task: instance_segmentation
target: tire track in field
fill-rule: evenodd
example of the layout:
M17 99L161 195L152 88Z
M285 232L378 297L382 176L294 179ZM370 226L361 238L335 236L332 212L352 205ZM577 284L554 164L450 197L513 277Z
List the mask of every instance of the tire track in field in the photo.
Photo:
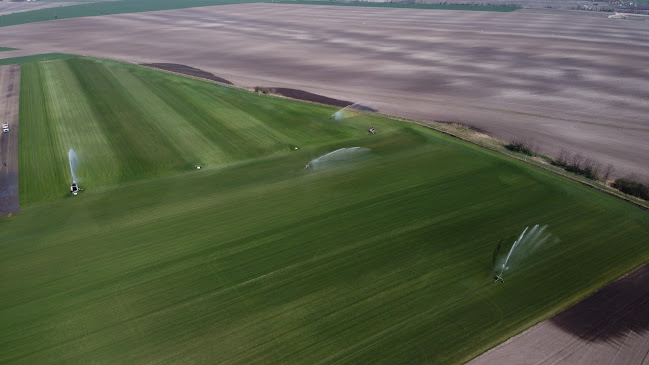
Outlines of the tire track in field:
M2 216L19 211L18 172L18 129L20 77L20 65L9 65L7 66L0 66L0 125L9 124L9 133L0 132L0 216Z

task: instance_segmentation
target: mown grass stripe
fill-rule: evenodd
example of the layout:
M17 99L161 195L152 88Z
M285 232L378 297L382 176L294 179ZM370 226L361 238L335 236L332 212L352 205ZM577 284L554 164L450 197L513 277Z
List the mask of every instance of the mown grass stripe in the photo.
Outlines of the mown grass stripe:
M82 91L77 79L70 69L69 64L64 62L40 63L43 77L48 86L46 90L46 96L52 121L55 128L55 136L59 141L58 145L62 148L61 153L67 156L69 150L73 149L78 156L83 156L78 161L76 174L79 179L78 183L82 183L95 189L99 189L115 185L119 180L119 173L121 166L116 157L118 153L111 144L100 124L99 118L89 106L89 100ZM52 186L50 188L60 191L61 186ZM72 181L71 174L68 170L68 181Z
M131 99L139 101L135 105L139 110L145 121L169 142L184 161L201 165L218 164L222 154L219 147L215 145L182 116L156 95L153 91L127 70L119 68L108 68L112 75L122 86Z
M66 191L55 187L64 187L70 183L66 173L67 157L60 146L55 134L55 127L50 114L50 106L47 101L46 94L47 84L43 77L41 64L24 64L21 69L20 114L21 131L19 135L19 147L20 151L19 160L19 191L22 206L44 200L60 199Z
M81 59L74 59L69 61L72 69L89 99L96 115L101 116L102 128L111 141L121 153L118 157L122 166L121 181L131 180L135 176L149 176L157 173L162 169L179 169L187 167L187 163L181 159L180 155L156 129L145 123L141 122L147 118L133 105L138 101L130 98L126 91L111 74L104 65Z

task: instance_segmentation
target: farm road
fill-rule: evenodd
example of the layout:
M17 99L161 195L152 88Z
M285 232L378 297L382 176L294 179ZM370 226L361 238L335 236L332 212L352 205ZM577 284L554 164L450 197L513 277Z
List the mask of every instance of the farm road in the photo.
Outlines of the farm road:
M0 66L0 125L9 123L10 133L0 133L0 216L19 211L18 172L18 131L19 109L20 75L20 65L8 65L6 66Z

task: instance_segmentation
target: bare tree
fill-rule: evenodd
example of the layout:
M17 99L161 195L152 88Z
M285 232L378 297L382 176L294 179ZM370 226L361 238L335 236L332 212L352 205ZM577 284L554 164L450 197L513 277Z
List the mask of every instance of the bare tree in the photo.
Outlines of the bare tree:
M540 150L540 143L538 143L535 139L531 138L528 141L528 148L531 153L535 156L536 156L539 154Z
M576 153L572 158L572 165L577 168L580 168L583 158L583 155L580 153Z
M595 160L589 157L586 157L582 163L581 169L583 174L587 177L591 179L596 180L599 178L599 172L600 168L599 163Z
M606 167L603 172L603 176L602 177L604 182L607 182L610 176L613 172L614 171L614 167L610 162Z
M567 165L568 161L570 158L570 153L566 150L562 148L560 151L558 156L556 160L558 164L563 166Z

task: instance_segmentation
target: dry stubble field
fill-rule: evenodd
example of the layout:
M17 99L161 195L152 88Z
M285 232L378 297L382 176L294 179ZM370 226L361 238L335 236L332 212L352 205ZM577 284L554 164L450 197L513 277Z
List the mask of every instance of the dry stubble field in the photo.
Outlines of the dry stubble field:
M649 31L645 23L592 17L530 13L523 11L507 13L364 8L270 4L245 4L62 20L2 28L3 44L35 52L65 52L137 62L164 62L184 64L209 71L243 86L274 86L298 88L341 99L368 102L383 112L422 119L465 122L500 138L533 137L542 144L544 153L555 154L563 147L616 166L618 176L633 172L649 178L649 143L649 72L646 67L649 51Z

